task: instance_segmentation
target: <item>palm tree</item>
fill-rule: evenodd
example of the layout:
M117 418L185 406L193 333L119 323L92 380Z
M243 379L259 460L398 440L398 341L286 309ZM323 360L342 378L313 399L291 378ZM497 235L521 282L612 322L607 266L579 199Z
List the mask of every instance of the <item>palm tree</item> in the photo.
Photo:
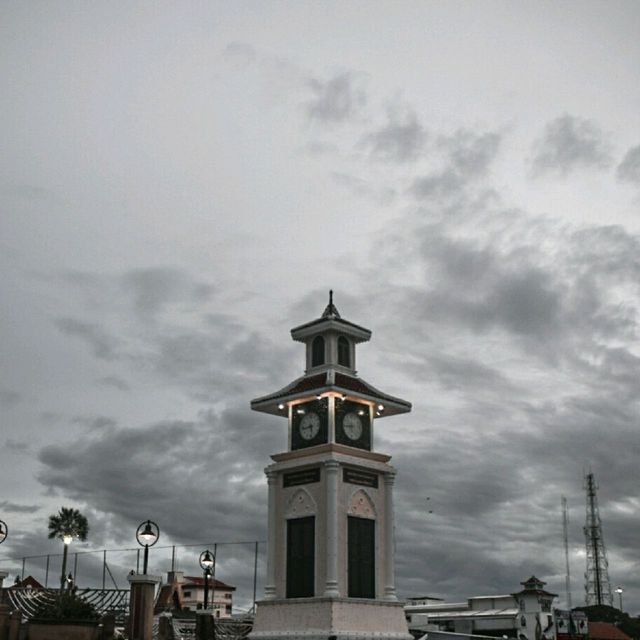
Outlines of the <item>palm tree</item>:
M62 507L57 514L50 515L48 525L49 532L48 539L57 538L62 540L64 544L60 589L64 588L66 576L66 570L68 546L73 539L76 538L82 541L86 540L89 529L87 518L76 509Z

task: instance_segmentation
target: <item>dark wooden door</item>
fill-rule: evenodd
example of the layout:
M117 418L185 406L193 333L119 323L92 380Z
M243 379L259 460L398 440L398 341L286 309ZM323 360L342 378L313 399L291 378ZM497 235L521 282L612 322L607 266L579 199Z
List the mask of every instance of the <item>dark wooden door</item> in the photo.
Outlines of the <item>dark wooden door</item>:
M348 521L348 597L375 598L375 520L349 516Z
M287 557L286 598L314 597L315 567L315 516L287 520Z

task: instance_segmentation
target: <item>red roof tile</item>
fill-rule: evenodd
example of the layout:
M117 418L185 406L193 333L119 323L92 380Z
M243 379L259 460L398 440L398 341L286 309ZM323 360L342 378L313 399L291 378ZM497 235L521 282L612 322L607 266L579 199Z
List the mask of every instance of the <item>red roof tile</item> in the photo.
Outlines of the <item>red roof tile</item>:
M594 622L588 621L589 640L631 640L631 638L621 630L613 624L604 622Z

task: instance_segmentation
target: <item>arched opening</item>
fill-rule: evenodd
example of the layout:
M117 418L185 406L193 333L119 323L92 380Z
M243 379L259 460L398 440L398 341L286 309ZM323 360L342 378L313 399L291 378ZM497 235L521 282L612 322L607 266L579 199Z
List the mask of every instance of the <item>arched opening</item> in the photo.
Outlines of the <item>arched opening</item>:
M323 336L316 336L312 343L312 359L311 366L315 367L324 364L325 360L325 342Z
M350 356L350 345L348 339L341 335L338 339L338 364L347 367L351 367Z

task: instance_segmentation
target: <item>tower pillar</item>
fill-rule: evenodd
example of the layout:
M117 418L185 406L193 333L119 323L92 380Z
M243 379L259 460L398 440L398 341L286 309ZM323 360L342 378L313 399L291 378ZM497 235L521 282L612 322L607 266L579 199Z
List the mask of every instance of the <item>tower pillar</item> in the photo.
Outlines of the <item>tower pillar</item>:
M276 544L277 514L276 515L277 503L276 495L278 475L270 469L266 469L265 473L267 477L268 485L268 524L267 547L267 578L264 595L265 599L272 599L276 597L275 562Z
M384 600L396 601L397 599L395 584L395 548L394 541L395 519L394 513L393 490L395 479L395 471L390 471L384 474L385 500L385 511L386 515L385 524L385 569Z
M338 474L340 465L338 461L334 460L326 460L324 464L326 475L326 486L327 490L326 495L327 504L326 519L326 578L324 595L328 597L339 596L338 582Z

